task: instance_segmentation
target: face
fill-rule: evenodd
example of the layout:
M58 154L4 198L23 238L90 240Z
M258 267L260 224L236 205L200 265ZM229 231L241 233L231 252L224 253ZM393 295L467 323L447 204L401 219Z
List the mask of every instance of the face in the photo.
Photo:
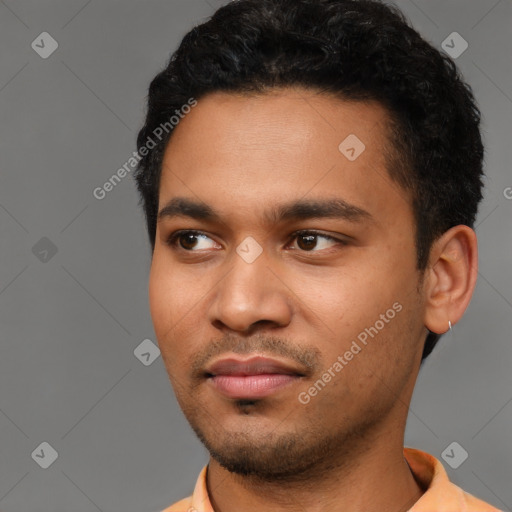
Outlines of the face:
M150 311L163 359L178 401L191 426L208 449L214 461L234 472L275 479L298 475L347 456L357 446L370 445L386 433L403 430L426 332L422 319L424 309L414 243L415 228L410 195L391 180L386 170L386 111L377 103L349 102L303 89L288 88L251 96L217 93L205 96L177 126L165 152L159 194L159 218L149 284Z

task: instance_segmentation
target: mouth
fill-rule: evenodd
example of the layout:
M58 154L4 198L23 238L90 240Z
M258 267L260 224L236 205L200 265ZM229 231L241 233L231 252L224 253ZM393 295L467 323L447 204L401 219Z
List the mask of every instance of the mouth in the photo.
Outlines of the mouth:
M305 373L299 369L276 359L259 356L254 356L248 359L241 359L234 357L225 358L217 361L207 368L204 375L211 386L218 392L229 398L236 399L253 399L264 398L279 391L304 377Z

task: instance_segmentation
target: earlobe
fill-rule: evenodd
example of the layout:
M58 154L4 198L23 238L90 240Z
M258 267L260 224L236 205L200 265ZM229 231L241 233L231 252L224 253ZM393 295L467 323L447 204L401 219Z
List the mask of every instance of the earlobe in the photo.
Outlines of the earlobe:
M469 226L459 225L451 228L435 241L431 249L429 263L426 273L424 286L425 300L425 312L424 323L429 330L438 334L444 333L460 320L469 303L475 287L478 270L477 238L475 233Z

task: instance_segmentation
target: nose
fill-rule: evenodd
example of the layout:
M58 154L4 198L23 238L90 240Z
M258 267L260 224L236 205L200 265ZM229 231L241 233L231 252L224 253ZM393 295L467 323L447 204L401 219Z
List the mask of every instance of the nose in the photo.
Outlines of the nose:
M231 259L230 266L216 288L216 292L209 309L209 320L218 329L223 330L227 329L247 333L253 330L255 324L262 323L280 327L284 327L290 323L292 315L292 294L289 288L279 274L279 270L270 268L269 261L264 252L254 261L249 263L235 253Z

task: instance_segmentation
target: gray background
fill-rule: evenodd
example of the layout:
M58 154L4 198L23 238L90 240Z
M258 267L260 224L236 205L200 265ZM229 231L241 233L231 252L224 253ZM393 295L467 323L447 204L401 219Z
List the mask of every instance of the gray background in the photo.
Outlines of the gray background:
M190 493L207 454L191 431L175 401L161 357L146 366L133 353L145 338L156 342L149 313L147 284L150 261L149 241L131 174L102 200L95 199L91 191L102 184L136 151L135 136L142 122L148 84L190 27L205 20L223 2L211 0L89 1L0 0L0 510L4 512L156 512ZM460 33L470 46L456 61L474 89L484 116L483 130L487 148L485 200L479 214L480 273L474 298L463 320L443 340L421 372L410 410L405 444L425 450L438 457L455 440L470 454L457 470L444 464L455 483L504 510L512 510L512 371L511 215L512 177L509 166L512 154L511 0L466 1L404 0L397 2L419 31L438 47L454 30ZM43 60L30 45L45 30L60 44L51 56ZM45 441L59 453L57 459L45 470L31 454ZM50 247L48 238L58 251L45 253Z

